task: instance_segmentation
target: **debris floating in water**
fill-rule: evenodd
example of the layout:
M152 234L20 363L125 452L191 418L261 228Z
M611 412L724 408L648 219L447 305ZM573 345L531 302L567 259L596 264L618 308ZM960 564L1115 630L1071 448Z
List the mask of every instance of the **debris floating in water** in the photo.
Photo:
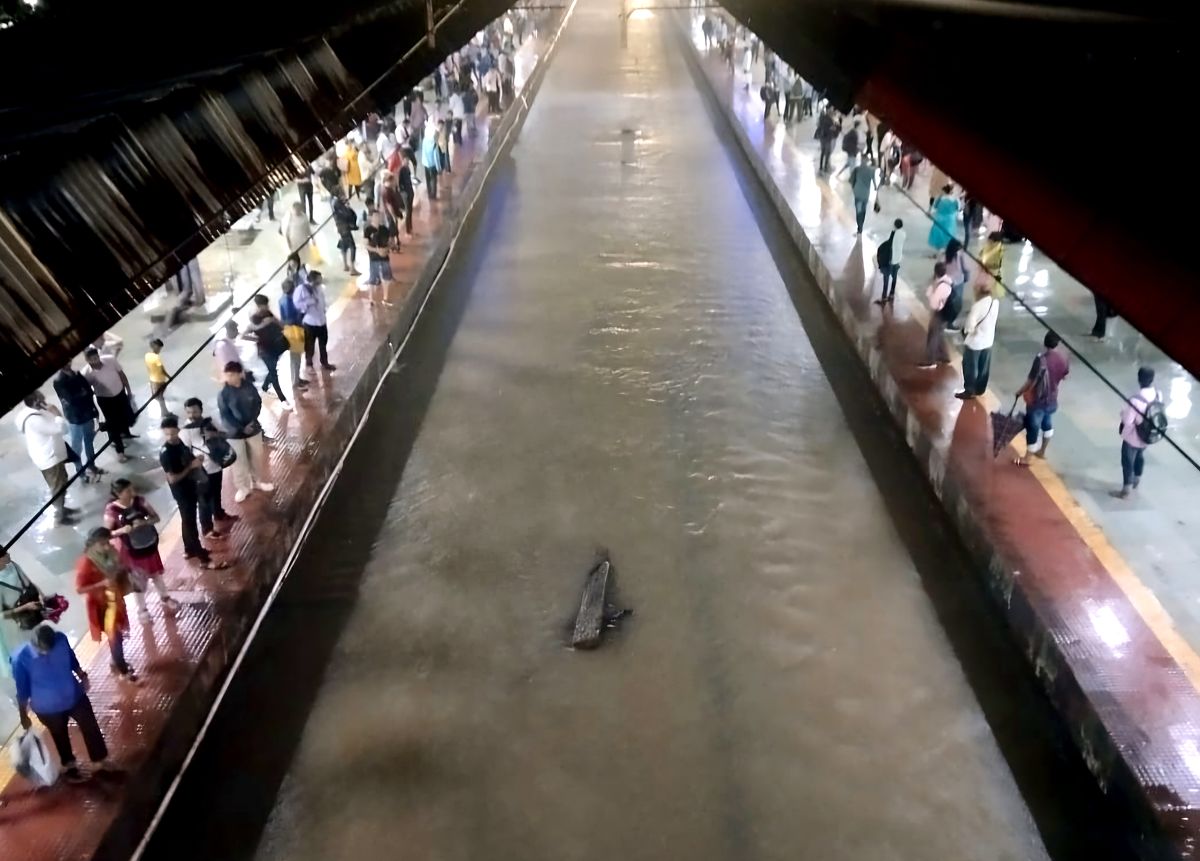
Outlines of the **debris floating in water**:
M606 550L600 550L585 582L579 610L575 621L571 642L572 647L579 649L592 649L599 646L603 630L616 627L619 620L633 612L626 609L618 609L605 601L610 578L615 577L615 570Z
M585 582L579 611L577 615L572 638L572 647L580 649L590 649L598 646L604 622L605 600L608 579L612 569L611 562L604 553L590 571Z
M618 609L609 603L606 607L603 623L605 629L614 629L618 627L621 620L633 614L633 610L628 608Z

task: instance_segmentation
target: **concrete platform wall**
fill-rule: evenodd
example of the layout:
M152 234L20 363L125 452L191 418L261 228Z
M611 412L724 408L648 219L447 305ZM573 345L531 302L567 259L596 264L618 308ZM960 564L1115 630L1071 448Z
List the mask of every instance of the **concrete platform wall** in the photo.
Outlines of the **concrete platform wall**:
M289 560L303 548L311 515L322 502L360 425L368 420L372 399L434 286L458 235L476 214L476 203L485 190L493 166L508 152L531 107L556 44L554 40L532 74L525 89L491 130L489 150L474 164L468 181L440 211L442 223L418 277L406 296L393 327L368 358L361 362L363 369L349 396L340 405L332 431L306 462L303 479L271 515L276 530L268 540L253 542L253 555L243 555L239 566L245 577L245 587L231 593L228 603L216 609L221 620L204 649L183 693L178 698L155 746L128 777L120 810L92 856L97 861L123 861L132 855L152 817L185 759L228 673L274 588L286 577ZM565 15L555 26L565 23Z
M880 397L969 552L1034 673L1059 712L1083 760L1104 791L1127 812L1130 841L1147 859L1175 859L1191 856L1179 852L1182 835L1167 833L1162 820L1162 806L1148 797L1146 781L1134 772L1100 712L1100 702L1082 686L1060 640L1055 619L1045 618L1046 606L1032 591L1022 572L1022 561L1009 558L972 499L980 490L951 458L949 446L921 421L915 405L906 398L905 387L894 375L894 365L885 354L875 329L862 326L858 311L838 288L839 277L831 270L796 215L732 107L726 81L716 81L692 41L687 12L675 12L680 46L712 111L725 122L747 164L771 202L871 378Z

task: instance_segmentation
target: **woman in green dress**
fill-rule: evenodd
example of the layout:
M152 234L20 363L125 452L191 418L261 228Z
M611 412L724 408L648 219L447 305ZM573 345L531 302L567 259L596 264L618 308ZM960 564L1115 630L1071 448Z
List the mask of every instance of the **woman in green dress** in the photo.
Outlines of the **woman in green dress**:
M947 184L943 186L941 195L934 201L931 210L931 214L933 221L928 238L929 245L937 252L942 252L957 232L957 221L960 208L960 202L952 193L953 185Z

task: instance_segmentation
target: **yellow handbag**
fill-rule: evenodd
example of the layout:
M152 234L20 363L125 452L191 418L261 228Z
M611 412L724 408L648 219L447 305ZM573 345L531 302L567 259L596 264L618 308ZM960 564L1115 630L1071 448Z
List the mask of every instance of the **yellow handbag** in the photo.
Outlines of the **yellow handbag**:
M288 342L291 352L296 353L300 353L304 351L305 343L305 333L303 328L299 325L292 324L283 327L284 335Z

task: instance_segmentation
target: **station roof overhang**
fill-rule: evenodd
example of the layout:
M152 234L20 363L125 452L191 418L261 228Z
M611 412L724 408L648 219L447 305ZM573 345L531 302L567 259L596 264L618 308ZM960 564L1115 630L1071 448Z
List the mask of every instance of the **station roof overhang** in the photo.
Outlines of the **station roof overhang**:
M1197 229L1191 225L1196 150L1186 98L1196 77L1195 30L1200 7L1161 0L1078 0L1074 2L999 0L724 0L723 5L841 108L857 103L886 120L938 165L1007 220L1191 373L1200 375L1200 339L1194 333L1200 310Z
M513 4L508 0L365 0L303 5L277 0L208 0L200 5L123 0L100 4L87 0L42 0L40 14L24 16L0 31L0 71L6 83L0 109L0 414L16 404L254 207L268 190L289 182L373 108L388 109L450 53ZM426 39L430 18L438 25L433 45Z

